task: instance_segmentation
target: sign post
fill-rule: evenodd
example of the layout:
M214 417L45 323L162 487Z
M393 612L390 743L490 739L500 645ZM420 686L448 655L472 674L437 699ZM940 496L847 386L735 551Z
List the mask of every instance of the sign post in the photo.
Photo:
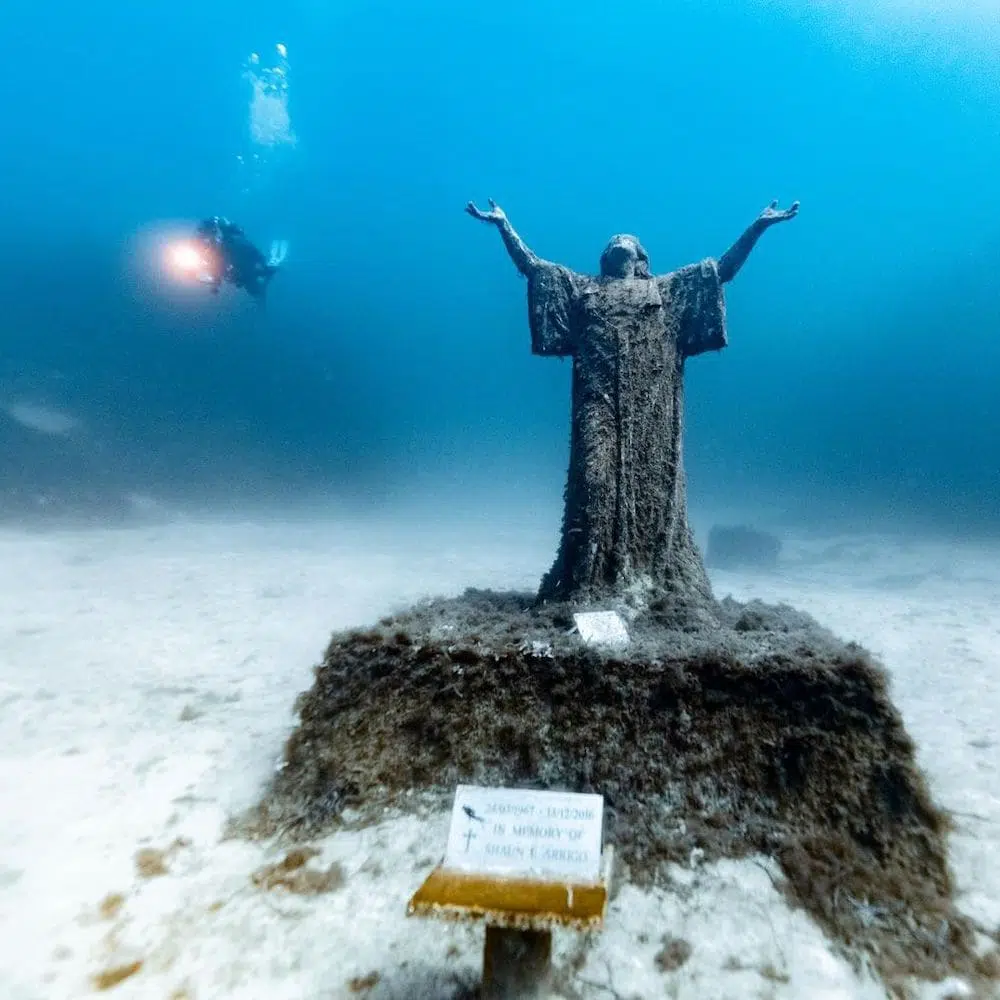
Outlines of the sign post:
M461 785L456 791L445 857L410 900L407 914L457 920L483 920L486 925L483 982L483 1000L543 997L551 971L552 928L560 926L583 931L602 927L608 898L612 853L610 848L602 849L603 805L602 796Z

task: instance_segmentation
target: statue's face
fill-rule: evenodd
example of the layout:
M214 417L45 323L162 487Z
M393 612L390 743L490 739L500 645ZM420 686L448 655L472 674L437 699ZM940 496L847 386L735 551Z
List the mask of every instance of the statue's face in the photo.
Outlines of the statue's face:
M612 237L601 256L600 272L603 277L617 279L650 276L648 255L635 236L621 234Z

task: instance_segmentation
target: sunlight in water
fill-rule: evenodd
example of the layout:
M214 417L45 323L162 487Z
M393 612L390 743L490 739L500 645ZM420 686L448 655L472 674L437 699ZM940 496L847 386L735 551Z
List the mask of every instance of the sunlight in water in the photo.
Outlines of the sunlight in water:
M817 12L830 19L835 30L851 35L860 33L866 37L891 41L895 44L947 56L949 61L960 61L988 51L992 60L996 42L1000 35L1000 0L772 0L779 7L801 14Z

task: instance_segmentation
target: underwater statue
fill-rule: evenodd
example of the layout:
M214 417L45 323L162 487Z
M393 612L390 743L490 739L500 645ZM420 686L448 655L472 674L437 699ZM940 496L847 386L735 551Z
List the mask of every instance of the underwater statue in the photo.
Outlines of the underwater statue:
M641 603L666 597L697 605L712 601L710 584L687 521L685 480L682 463L682 415L683 371L686 358L727 346L723 285L736 276L761 235L773 225L796 217L799 202L781 211L773 201L719 260L708 259L659 277L651 273L647 252L633 235L614 235L601 255L599 277L586 276L540 258L525 245L502 210L491 199L489 212L468 203L467 213L498 228L512 261L528 282L528 305L533 354L573 358L571 445L561 541L556 561L543 580L538 595L541 601L586 601L630 594Z
M497 227L518 269L526 276L533 351L573 358L572 446L560 553L535 594L469 587L462 595L429 599L331 637L310 688L295 700L298 721L265 796L238 824L251 837L311 841L355 822L380 823L392 812L450 808L462 784L484 789L545 790L601 796L612 820L602 846L614 848L614 883L670 892L676 860L700 855L705 863L764 855L780 870L787 898L806 910L852 967L881 975L887 989L953 976L978 987L990 975L983 926L962 912L949 862L949 814L934 803L902 716L891 701L889 673L872 655L787 603L715 601L688 526L681 455L681 386L685 358L726 346L724 291L766 229L797 214L771 204L723 256L654 278L645 250L634 237L616 236L602 255L599 277L583 276L534 256L493 203L486 213L469 204L468 213ZM481 996L550 996L552 924L596 930L604 914L554 882L510 837L531 841L515 824L477 824L478 811L462 834L466 851L477 836L478 860L459 865L451 848L406 908L411 917L494 912L485 946ZM424 982L394 968L399 996L425 995ZM553 891L544 921L537 904Z

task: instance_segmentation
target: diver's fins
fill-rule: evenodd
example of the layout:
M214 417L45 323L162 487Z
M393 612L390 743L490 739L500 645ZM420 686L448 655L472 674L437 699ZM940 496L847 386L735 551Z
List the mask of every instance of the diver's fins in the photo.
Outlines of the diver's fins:
M288 254L289 245L287 240L276 240L271 243L270 254L267 263L268 268L275 269L282 265Z

